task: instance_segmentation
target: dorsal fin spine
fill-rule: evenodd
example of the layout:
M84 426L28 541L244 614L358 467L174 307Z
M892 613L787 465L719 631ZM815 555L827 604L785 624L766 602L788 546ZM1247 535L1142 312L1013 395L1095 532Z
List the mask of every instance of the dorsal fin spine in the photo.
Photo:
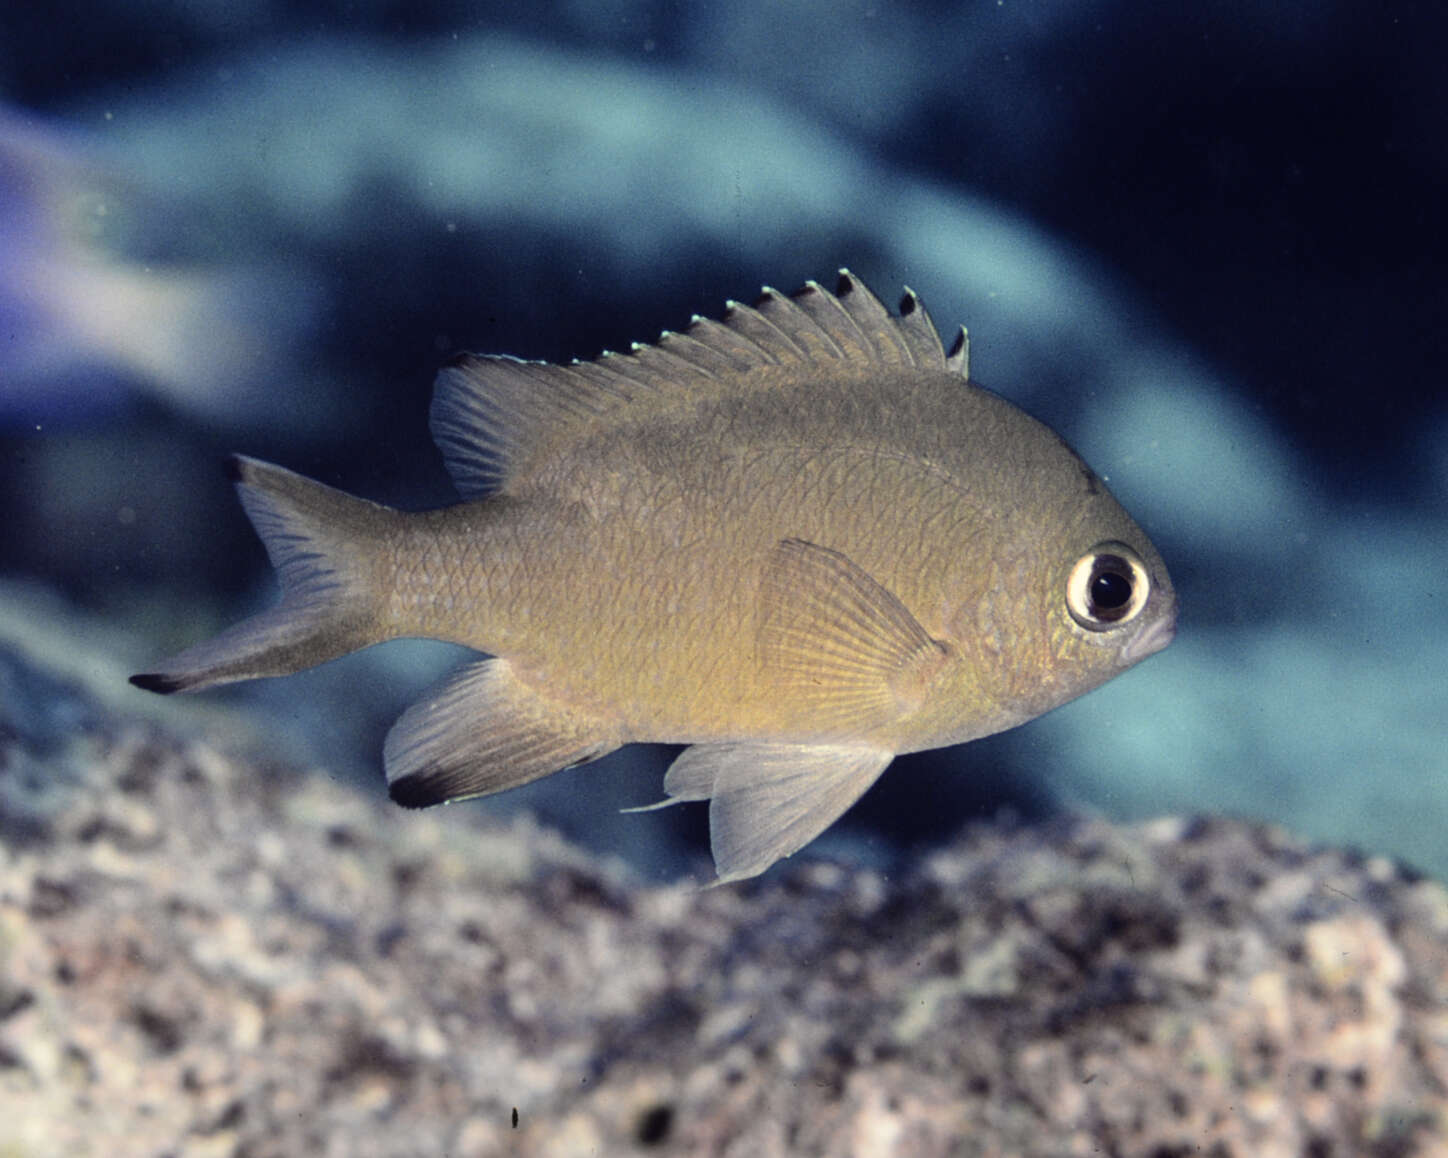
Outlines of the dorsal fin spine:
M737 372L738 368L732 360L688 333L665 331L660 337L660 346L669 350L698 368L712 378L718 379L720 375Z
M731 299L726 304L726 311L722 324L750 341L759 352L760 360L763 364L776 365L781 364L778 331L757 310ZM783 348L787 355L796 348L790 343ZM794 360L786 357L785 361Z
M633 355L643 361L658 363L657 369L661 372L672 374L681 382L686 382L692 377L701 376L710 380L717 380L718 376L712 368L695 358L690 357L673 347L678 336L666 330L654 345L635 344Z
M902 334L899 319L892 316L880 299L859 282L848 269L843 268L838 271L836 298L854 322L869 350L878 360L891 364L910 366L914 364L914 359Z
M946 365L948 369L959 374L964 378L969 379L969 339L966 327L961 325L946 357Z
M733 361L742 357L744 361L736 361L735 368L737 372L745 372L753 365L774 363L751 336L739 329L730 327L727 322L704 318L697 318L691 324L686 335L708 345L711 338L717 344L717 348Z
M815 358L808 344L790 332L790 328L774 315L781 312L789 314L792 306L788 298L769 286L762 288L761 296L751 311L775 336L774 341L787 351L792 360L802 363L814 362ZM795 322L798 331L798 319L805 321L813 327L813 322L800 313L797 320L791 313L790 321Z
M794 297L771 291L760 303L759 309L771 323L784 333L798 335L793 338L794 345L801 350L803 358L808 361L848 359L849 354L820 323L798 304Z
M868 355L871 347L861 334L854 320L835 296L825 289L816 280L809 280L801 290L792 296L793 302L810 317L814 325L824 332L841 359L850 360L852 354ZM834 325L826 325L816 311L829 317ZM840 344L841 337L849 341L849 347Z

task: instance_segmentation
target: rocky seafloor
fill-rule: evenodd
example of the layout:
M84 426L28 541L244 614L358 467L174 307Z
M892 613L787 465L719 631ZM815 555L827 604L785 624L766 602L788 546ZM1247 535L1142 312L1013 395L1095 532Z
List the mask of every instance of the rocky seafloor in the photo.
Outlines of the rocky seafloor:
M0 1154L10 1158L86 1155L204 1156L599 1155L1113 1155L1266 1157L1448 1154L1448 891L1387 861L1304 844L1281 830L1226 819L1167 819L1126 827L1086 818L1013 829L978 825L901 876L801 857L765 880L710 890L648 885L525 819L490 828L484 807L409 814L325 777L247 754L247 745L122 717L62 685L50 687L8 656L0 686ZM23 721L41 701L53 709L38 728Z

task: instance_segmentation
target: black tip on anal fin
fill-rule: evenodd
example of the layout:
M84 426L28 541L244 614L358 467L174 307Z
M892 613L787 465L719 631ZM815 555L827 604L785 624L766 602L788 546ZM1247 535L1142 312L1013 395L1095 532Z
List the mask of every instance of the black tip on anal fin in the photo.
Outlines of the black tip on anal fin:
M239 483L245 481L245 461L241 455L235 454L229 454L225 461L225 468L229 479L234 483Z
M186 685L184 681L178 678L158 673L142 673L129 676L129 682L138 688L160 694L169 694L183 690Z
M906 287L900 300L897 309L899 316L903 318L912 315L919 306L919 299L912 289Z
M420 809L445 803L451 798L442 786L446 782L434 777L429 777L424 773L417 773L404 776L388 785L389 798L399 806L410 809Z
M835 296L843 297L854 291L856 287L856 281L853 274L846 268L841 268L837 274Z

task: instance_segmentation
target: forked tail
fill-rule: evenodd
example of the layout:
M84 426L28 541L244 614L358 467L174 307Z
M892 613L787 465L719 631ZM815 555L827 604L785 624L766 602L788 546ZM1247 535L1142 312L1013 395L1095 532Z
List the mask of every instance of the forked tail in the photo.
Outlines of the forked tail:
M346 654L385 638L378 606L379 551L392 510L349 495L285 469L250 458L234 455L228 462L242 503L278 574L282 591L280 604L247 619L159 664L156 671L131 676L131 684L160 693L192 691L227 682L288 674Z

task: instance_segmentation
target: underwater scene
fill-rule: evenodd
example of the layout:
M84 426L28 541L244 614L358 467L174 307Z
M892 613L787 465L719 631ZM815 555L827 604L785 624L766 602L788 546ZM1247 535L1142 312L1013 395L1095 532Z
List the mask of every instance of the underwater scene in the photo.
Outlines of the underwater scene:
M1414 1156L1448 1153L1448 157L1443 15L1427 4L781 3L60 4L0 8L0 1154L145 1156L1008 1155Z

